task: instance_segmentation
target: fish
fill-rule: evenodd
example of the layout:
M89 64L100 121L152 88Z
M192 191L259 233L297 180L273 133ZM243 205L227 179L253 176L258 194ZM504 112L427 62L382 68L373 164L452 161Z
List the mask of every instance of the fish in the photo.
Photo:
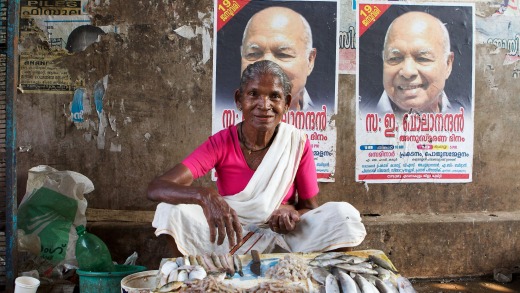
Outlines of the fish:
M177 263L174 261L167 261L161 266L160 273L160 278L158 286L162 286L168 283L168 278L170 274L172 271L177 269L178 267Z
M357 284L352 278L352 277L340 269L335 268L332 270L334 275L338 281L340 286L341 292L346 293L362 293L361 290Z
M226 255L224 254L219 254L218 257L223 267L226 272L227 276L231 278L234 274L235 273L234 266L233 264L230 265L227 261Z
M363 293L379 293L378 289L373 285L366 279L362 276L359 274L355 274L353 278L356 282Z
M233 276L236 272L236 270L234 264L233 257L230 253L226 253L228 254L225 254L225 258L227 263L230 268L232 275Z
M332 259L340 257L345 255L345 253L343 252L326 252L321 254L320 254L315 257L314 260Z
M400 276L397 280L397 282L399 293L416 293L416 292L411 283L407 278Z
M176 260L177 265L180 267L184 265L185 265L184 257L177 257Z
M375 264L376 264L381 267L389 270L395 273L398 273L397 269L393 265L391 262L384 259L380 257L373 255L369 255L369 259Z
M330 274L326 277L325 284L325 292L328 293L340 293L340 291L337 279L331 274Z
M380 279L379 278L373 275L365 274L359 274L363 277L373 285L375 286L376 284L376 279Z
M326 277L330 274L329 271L322 267L315 267L311 268L311 278L320 284L324 285L325 283Z
M190 255L188 256L190 264L193 265L199 265L197 261L195 256L194 255Z
M188 280L188 274L187 270L179 270L178 273L177 277L177 281L181 281L183 282L187 280Z
M226 277L226 273L224 272L210 272L209 271L208 276L214 277L213 278L216 280L220 281L224 281L225 277Z
M345 263L346 265L346 261L338 258L335 258L331 259L314 259L309 262L310 267L311 266L320 267L326 267L333 266L337 264L340 264Z
M209 272L216 272L220 271L215 265L211 256L212 255L204 254L203 253L202 258L207 267Z
M382 280L388 280L394 276L393 272L390 271L384 268L380 267L373 268L378 272L378 277Z
M357 264L367 262L369 261L369 258L367 257L360 257L352 255L344 255L339 258L344 260L348 263L351 264Z
M368 262L364 262L357 264L353 264L351 265L356 266L369 269L374 269L374 267L372 263Z
M375 281L375 285L377 289L378 289L380 293L397 293L399 292L397 288L392 285L389 281L387 282L384 281L378 278L376 278Z
M219 271L225 271L225 269L220 261L219 256L214 252L213 251L210 255L214 265L216 266Z
M172 270L168 276L167 283L170 283L176 281L181 281L179 280L178 279L179 269L176 269Z
M193 280L195 279L200 280L204 279L207 275L207 274L203 267L198 265L197 265L189 272L188 277L189 280Z
M183 284L183 282L177 281L172 281L174 282L170 282L162 286L153 292L169 292L178 290Z
M379 274L373 269L358 265L353 265L342 263L344 264L339 264L335 265L335 267L351 272L359 274L361 273L366 274L375 275Z
M190 256L184 256L184 265L190 266L191 264L189 257Z
M234 254L236 255L233 255L233 262L235 269L235 270L242 278L244 275L242 265L242 263L238 255Z
M197 255L196 258L198 264L204 268L204 270L208 272L209 270L208 266L205 263L202 257L203 256Z

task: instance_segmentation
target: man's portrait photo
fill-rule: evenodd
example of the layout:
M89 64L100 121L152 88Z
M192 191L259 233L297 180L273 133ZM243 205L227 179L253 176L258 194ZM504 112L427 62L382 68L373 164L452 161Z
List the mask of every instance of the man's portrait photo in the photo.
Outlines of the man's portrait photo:
M292 82L292 102L289 110L298 111L321 111L324 104L327 108L328 113L334 113L336 109L337 67L337 3L332 1L250 1L232 16L216 33L216 44L214 58L214 111L217 121L222 110L235 109L233 95L238 83L242 71L248 65L261 60L271 60L281 66Z
M382 114L393 113L398 117L402 117L404 113L457 113L462 106L465 114L471 114L473 99L472 75L473 67L473 36L472 7L466 6L391 5L359 38L359 73L358 79L359 109L361 114L372 113Z

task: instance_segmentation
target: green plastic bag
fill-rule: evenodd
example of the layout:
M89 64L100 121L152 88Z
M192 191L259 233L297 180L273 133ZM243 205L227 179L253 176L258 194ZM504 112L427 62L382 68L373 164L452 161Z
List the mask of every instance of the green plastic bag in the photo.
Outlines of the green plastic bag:
M29 176L27 184L27 191L18 209L19 247L24 251L39 252L39 256L55 264L64 262L75 264L75 245L77 238L75 227L79 225L86 225L85 213L87 206L87 202L83 195L94 190L92 182L82 174L71 171L60 171L48 166L38 166L29 170Z

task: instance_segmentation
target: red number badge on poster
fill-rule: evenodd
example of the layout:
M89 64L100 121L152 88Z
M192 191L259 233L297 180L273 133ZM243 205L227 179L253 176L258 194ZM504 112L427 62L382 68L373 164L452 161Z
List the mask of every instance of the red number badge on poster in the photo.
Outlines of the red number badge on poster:
M363 35L364 32L384 13L388 8L391 4L360 4L358 9L359 13L359 36Z
M216 4L217 22L217 31L221 29L230 19L246 5L251 1L249 0L217 0L215 6Z

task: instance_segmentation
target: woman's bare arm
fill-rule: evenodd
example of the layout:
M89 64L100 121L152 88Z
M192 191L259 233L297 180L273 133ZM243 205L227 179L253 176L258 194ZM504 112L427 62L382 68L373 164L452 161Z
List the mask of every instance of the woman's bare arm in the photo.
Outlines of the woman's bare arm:
M197 204L201 206L208 223L210 234L210 240L213 244L217 240L218 246L222 244L227 234L230 247L241 241L242 237L242 228L237 215L229 206L218 192L212 188L190 186L193 182L193 176L190 170L184 164L178 164L170 170L152 180L147 189L147 195L148 199L158 202L163 202L171 204ZM218 240L216 238L218 233Z

